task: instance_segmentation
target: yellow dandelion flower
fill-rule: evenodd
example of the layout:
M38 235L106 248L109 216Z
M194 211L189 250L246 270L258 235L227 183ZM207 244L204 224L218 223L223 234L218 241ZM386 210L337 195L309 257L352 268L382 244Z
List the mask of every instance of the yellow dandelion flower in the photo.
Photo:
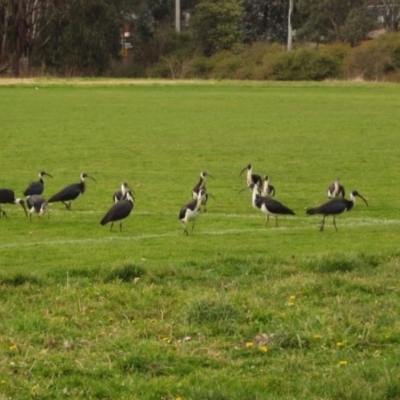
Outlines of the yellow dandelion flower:
M260 349L261 351L265 353L268 352L268 347L266 346L262 346Z
M9 348L10 351L14 351L17 350L17 346L15 345L11 345Z
M1 380L1 384L4 384L2 385L6 384L6 381L5 380Z
M31 388L32 391L36 391L37 390L37 386L36 385Z
M293 302L289 302L288 304L289 306L293 306L296 304Z
M288 298L292 301L294 301L296 298L296 296L294 295L292 295Z
M337 347L343 347L344 343L345 342L337 342L336 346L337 344Z
M167 337L162 338L163 341L167 341L170 339Z
M107 320L110 322L114 321L114 318L111 317Z
M348 362L345 360L341 360L340 362L339 360L339 365L342 366L346 366Z
M180 397L178 397L174 400L182 400L182 398Z
M254 344L252 343L254 342L247 342L246 345L247 348L252 348Z
M321 339L321 335L317 334L315 334L313 335L314 339Z

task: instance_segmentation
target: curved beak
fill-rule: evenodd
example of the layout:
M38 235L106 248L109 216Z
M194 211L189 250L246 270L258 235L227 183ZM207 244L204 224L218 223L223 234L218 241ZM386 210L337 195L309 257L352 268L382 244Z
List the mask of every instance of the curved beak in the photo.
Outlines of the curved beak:
M25 206L25 202L22 200L20 200L20 204L24 210L24 211L26 215L27 218L28 216L28 214Z
M250 189L250 186L248 186L244 188L239 191L238 194L239 194L245 190L248 189Z
M50 176L48 177L53 178L53 176L48 173L44 172L43 175Z
M240 172L239 177L240 177L242 173L246 170L247 170L247 166Z
M361 198L365 203L367 206L368 208L368 202L367 201L362 195L358 194L356 195Z
M215 180L215 178L211 175L207 173L207 177L209 177ZM209 193L208 192L208 194L209 194Z
M88 175L86 177L91 179L96 183L98 182L92 177Z
M207 195L214 199L216 201L215 197L211 194L212 193L207 192Z

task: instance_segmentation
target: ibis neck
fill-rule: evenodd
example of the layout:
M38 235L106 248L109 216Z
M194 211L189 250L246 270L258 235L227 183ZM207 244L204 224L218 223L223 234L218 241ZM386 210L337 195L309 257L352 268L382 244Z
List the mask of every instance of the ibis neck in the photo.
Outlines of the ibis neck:
M256 185L254 185L252 195L252 199L253 207L255 207L255 203L258 196L259 197L258 189Z
M198 187L199 185L199 189L200 189L204 188L205 184L205 177L203 177L201 176L199 180Z

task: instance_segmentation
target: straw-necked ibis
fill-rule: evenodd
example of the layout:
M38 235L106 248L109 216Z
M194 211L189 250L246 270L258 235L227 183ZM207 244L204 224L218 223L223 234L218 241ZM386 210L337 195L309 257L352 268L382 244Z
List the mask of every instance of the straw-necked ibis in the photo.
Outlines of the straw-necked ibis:
M274 217L276 222L276 227L278 227L278 215L296 215L293 211L278 201L270 197L266 197L260 196L258 186L252 183L249 187L252 191L252 204L254 208L266 214L266 220L264 226L266 227L269 221L270 216ZM248 189L244 187L240 192L246 189Z
M127 192L129 189L133 194L134 192L130 187L128 183L124 182L121 184L121 188L114 192L113 197L113 201L114 203L118 203L120 201L124 200Z
M247 186L250 186L251 184L255 184L261 188L262 182L261 176L257 174L253 174L252 164L248 164L240 173L239 176L246 170L247 170L247 174L246 178Z
M178 217L184 227L183 234L189 235L187 228L187 223L193 220L192 229L193 233L195 220L197 219L200 214L200 210L201 206L202 198L205 194L205 189L200 189L197 199L193 200L189 203L183 206L181 209Z
M3 210L1 208L2 205L9 204L20 204L24 210L24 211L27 217L28 216L24 200L19 198L15 198L15 194L13 190L5 188L1 188L3 189L0 189L0 218L3 214L6 218L7 217L7 213Z
M345 196L345 190L343 185L341 185L339 179L336 179L334 183L331 184L328 188L327 193L327 197L331 199L336 198L344 198Z
M39 181L31 182L27 188L24 192L24 196L39 195L43 194L44 188L44 176L48 176L52 178L54 178L50 174L42 170L39 174Z
M30 221L33 213L37 213L38 214L38 218L43 215L47 212L48 213L47 201L46 200L43 196L39 195L29 195L26 200L29 211Z
M275 195L275 190L274 186L269 183L270 179L268 175L266 175L265 177L264 175L262 182L263 180L261 192L261 196L266 197L274 197Z
M213 176L204 171L203 170L200 174L200 178L198 183L193 187L192 192L192 196L193 200L197 200L200 190L204 190L202 197L201 205L203 206L203 211L206 212L206 205L209 196L213 198L215 201L215 198L211 193L207 192L205 185L206 180L206 176L208 176L213 179L215 179Z
M81 182L69 185L54 195L50 199L49 197L48 203L61 202L66 206L67 210L71 210L71 202L76 199L79 195L84 193L86 188L85 178L89 178L93 180L96 184L98 182L92 177L85 173L81 173L80 178Z
M336 198L329 201L317 207L306 210L306 213L309 215L322 214L323 218L320 223L320 231L323 231L324 227L325 219L328 216L333 216L333 224L337 232L335 220L336 216L345 212L349 211L353 209L356 203L356 196L360 197L365 203L368 206L367 200L355 190L350 193L350 200L342 198Z
M110 232L112 230L114 222L120 224L120 231L122 231L122 226L123 220L129 216L134 206L134 199L131 191L127 189L124 199L113 205L108 211L103 218L100 223L102 226L107 224L107 223L111 222Z

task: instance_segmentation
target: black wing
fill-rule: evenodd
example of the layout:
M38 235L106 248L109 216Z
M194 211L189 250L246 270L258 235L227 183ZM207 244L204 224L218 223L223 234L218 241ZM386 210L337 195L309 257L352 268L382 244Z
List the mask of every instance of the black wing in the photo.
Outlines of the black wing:
M123 219L129 216L133 208L133 203L129 201L122 201L120 202L115 204L110 208L101 221L100 224L103 225L107 224L109 222L118 221Z
M66 187L59 192L52 196L48 201L50 203L62 201L68 201L75 200L79 195L82 191L80 185L78 184L73 184Z
M42 194L44 190L44 186L42 182L38 181L37 182L33 182L29 184L28 188L23 192L24 196L39 195L41 195Z

